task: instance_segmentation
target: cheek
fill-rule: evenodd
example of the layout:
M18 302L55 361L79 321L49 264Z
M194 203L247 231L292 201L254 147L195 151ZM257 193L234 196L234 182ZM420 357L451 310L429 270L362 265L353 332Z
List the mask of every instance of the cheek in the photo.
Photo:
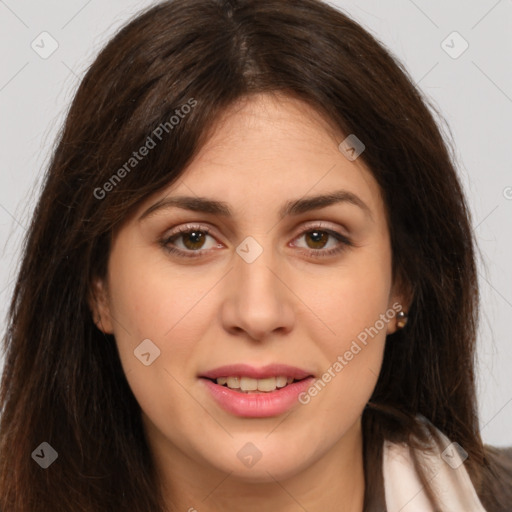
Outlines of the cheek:
M330 336L325 337L334 348L342 348L347 341L356 337L359 333L372 326L387 309L391 290L391 259L389 255L389 250L384 243L356 251L341 265L336 269L332 269L315 283L311 282L306 296L306 289L302 292L307 298L307 304L311 309L329 329Z
M132 338L152 338L162 340L185 321L197 302L207 291L208 280L198 272L195 277L190 271L182 271L176 266L171 266L161 254L156 255L150 251L128 251L122 256L118 253L112 253L110 280L112 284L112 300L114 311L120 321L124 320L125 334L127 330Z
M150 261L135 254L117 259L113 253L110 277L112 285L112 302L115 318L115 336L121 362L131 390L147 416L162 422L161 428L168 428L169 418L173 418L174 429L180 430L181 418L189 418L198 414L197 405L187 392L189 384L185 377L192 373L191 364L191 356L209 321L201 313L201 298L213 284L207 287L204 278L192 280L184 275L169 274L169 267L159 261ZM144 364L142 354L150 353L148 365ZM140 351L143 342L146 349Z
M341 266L326 279L322 280L324 285L321 290L317 285L313 294L308 294L308 305L321 322L315 322L316 330L312 323L306 325L310 339L314 340L323 354L325 383L332 394L331 399L344 405L364 403L371 394L380 370L388 325L394 317L395 311L388 306L391 286L391 260L389 251L384 243L364 251L359 250L345 265Z
M196 314L201 310L201 299L213 284L208 287L205 278L194 277L173 268L159 255L151 260L145 252L128 251L119 246L117 251L113 251L111 257L109 280L111 285L111 304L115 336L121 360L126 373L134 379L141 375L150 382L148 369L154 375L157 368L173 371L177 367L183 368L183 362L187 360L191 349L194 345L192 341L200 338L206 322L203 315ZM153 357L153 352L158 355L150 366L144 366L135 354L143 341L149 339L156 349L149 343L150 361ZM150 378L166 378L154 376Z

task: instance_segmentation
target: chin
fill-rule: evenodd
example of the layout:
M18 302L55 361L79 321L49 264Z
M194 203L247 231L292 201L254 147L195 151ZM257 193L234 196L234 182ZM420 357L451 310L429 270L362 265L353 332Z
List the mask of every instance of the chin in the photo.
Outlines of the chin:
M316 460L314 454L307 455L304 451L304 447L299 450L295 444L288 445L276 436L274 443L268 440L264 443L247 441L247 437L241 442L233 441L232 446L223 448L224 455L220 460L218 450L209 460L210 464L222 472L231 474L230 477L248 483L273 483L277 480L285 480L294 476Z

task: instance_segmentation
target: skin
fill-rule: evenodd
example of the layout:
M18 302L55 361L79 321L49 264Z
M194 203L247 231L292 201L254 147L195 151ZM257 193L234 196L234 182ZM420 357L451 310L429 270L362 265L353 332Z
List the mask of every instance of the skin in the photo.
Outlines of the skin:
M407 311L403 295L392 284L390 240L383 201L377 183L360 159L349 161L337 147L343 139L314 109L291 97L256 95L226 111L211 138L178 181L147 199L114 236L106 280L95 281L96 302L92 306L99 329L114 334L128 382L143 411L145 429L170 510L226 511L363 511L364 480L362 450L361 414L373 391L381 368L386 335L397 330L395 317L306 405L297 403L289 413L269 418L241 418L224 411L215 403L197 374L226 364L247 363L257 366L280 362L308 370L318 378L351 347L352 341L398 301ZM278 220L278 212L283 202L342 189L355 193L369 208L371 217L358 206L345 202ZM177 195L202 196L226 202L233 211L233 218L173 208L161 210L139 221L141 213L162 198ZM168 254L158 241L190 223L212 228L202 243L184 235L174 238L174 246L184 251L205 250L197 259ZM341 244L332 234L320 243L306 233L319 224L346 237L355 245L329 257L313 257L307 251L320 253ZM134 356L135 348L147 337L162 351L159 357L147 367ZM248 236L252 236L264 250L250 265L237 254L236 247ZM251 469L242 464L236 453L250 441L263 455Z

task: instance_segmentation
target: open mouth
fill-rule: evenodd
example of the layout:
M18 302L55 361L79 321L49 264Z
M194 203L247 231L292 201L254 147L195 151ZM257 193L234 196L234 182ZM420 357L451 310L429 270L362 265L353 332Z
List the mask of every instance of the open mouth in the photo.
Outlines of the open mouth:
M303 379L295 379L291 377L281 376L258 379L242 376L229 376L227 377L220 377L215 379L211 378L206 379L216 384L241 393L270 393L280 389L285 388L291 384L310 378L308 376Z
M262 368L257 368L248 365L238 364L218 368L202 373L199 377L205 386L205 390L223 410L233 415L244 418L264 418L278 416L299 405L298 396L306 391L315 378L309 371L287 365L268 365Z

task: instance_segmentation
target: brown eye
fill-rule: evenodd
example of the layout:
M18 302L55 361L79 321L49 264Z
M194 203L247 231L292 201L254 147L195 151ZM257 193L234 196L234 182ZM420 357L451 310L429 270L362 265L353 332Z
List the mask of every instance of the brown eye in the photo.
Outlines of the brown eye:
M319 226L305 231L295 240L305 239L306 247L299 245L296 246L303 249L302 252L308 256L311 256L316 258L333 256L338 254L351 247L354 247L354 243L345 236L335 231L328 229L319 229L324 226ZM334 242L329 248L329 242L332 240Z
M181 237L183 241L183 245L188 249L193 250L201 249L204 243L206 237L203 231L198 231L194 230L180 234L179 237Z
M215 243L215 238L209 234L209 228L201 226L185 226L178 229L160 241L160 245L168 252L179 256L190 257L200 256L211 248L220 245L211 242L210 247L205 247L209 236Z
M308 246L313 249L322 249L327 244L328 240L331 235L330 235L325 231L314 230L309 232L305 233L306 240L311 240L312 242L310 245L308 242Z
M206 226L185 226L178 229L160 241L160 245L169 253L181 257L200 257L211 252L210 249L223 247L221 243L213 243L208 247L207 238L211 238L213 242L217 241ZM305 239L306 247L296 245L302 252L308 256L319 257L329 257L339 253L354 245L347 237L337 232L327 229L318 229L322 226L304 231L296 240L303 238ZM331 241L334 243L329 247Z

